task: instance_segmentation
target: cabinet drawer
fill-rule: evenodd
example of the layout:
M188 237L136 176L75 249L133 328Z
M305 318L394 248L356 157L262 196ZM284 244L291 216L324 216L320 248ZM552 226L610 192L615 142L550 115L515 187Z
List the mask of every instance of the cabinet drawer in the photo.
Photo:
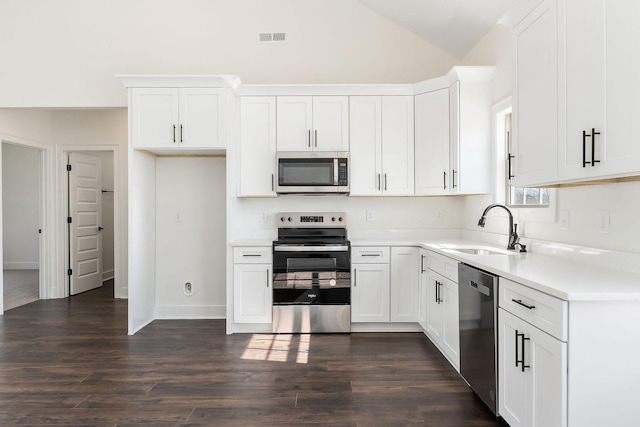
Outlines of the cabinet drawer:
M431 251L427 251L427 264L428 268L451 280L456 283L458 283L458 261L435 252Z
M352 247L352 251L351 255L352 259L352 263L390 263L390 247Z
M499 306L504 309L562 341L567 341L568 319L568 303L562 300L504 278L499 278Z
M272 263L272 247L234 247L234 263Z

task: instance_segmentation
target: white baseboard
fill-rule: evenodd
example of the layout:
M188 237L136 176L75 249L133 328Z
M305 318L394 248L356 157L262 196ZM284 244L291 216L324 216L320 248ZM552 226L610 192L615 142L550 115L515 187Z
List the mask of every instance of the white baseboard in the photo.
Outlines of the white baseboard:
M4 262L2 267L6 270L38 270L40 267L39 262L35 261L30 262Z
M155 305L155 319L224 319L226 318L226 307L222 305L194 306L161 306Z
M110 270L103 271L102 276L102 280L103 282L114 278L114 270L112 269Z
M423 332L422 327L417 323L351 323L351 332Z

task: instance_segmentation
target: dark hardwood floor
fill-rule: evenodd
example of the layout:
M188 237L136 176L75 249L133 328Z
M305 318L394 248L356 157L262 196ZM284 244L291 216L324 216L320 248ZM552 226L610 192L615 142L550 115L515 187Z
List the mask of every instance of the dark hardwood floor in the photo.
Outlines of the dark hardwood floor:
M0 317L0 425L133 426L181 426L198 425L221 426L303 425L308 424L339 426L505 426L475 396L423 334L354 333L350 335L225 335L224 322L215 320L155 321L134 336L127 336L127 301L112 299L112 289L104 288L67 299L38 301L9 311Z

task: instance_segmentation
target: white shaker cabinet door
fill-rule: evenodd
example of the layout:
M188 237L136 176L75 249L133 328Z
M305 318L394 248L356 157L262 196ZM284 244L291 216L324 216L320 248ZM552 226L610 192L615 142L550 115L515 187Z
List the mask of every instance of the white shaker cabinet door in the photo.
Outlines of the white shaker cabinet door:
M418 315L418 297L420 282L420 255L419 248L413 247L391 247L391 277L390 300L390 322L416 322L419 320Z
M449 164L450 152L449 148L450 142L450 124L449 89L447 88L421 94L415 96L415 195L444 195L449 193L450 187L448 174L450 170Z
M413 195L414 191L414 123L413 96L383 96L382 101L382 142L383 176L381 177L383 194L390 195Z
M352 299L351 304L352 322L389 322L389 307L390 273L389 264L354 264L352 267Z
M279 96L277 99L277 149L280 151L312 151L312 97L308 96Z
M238 196L245 197L275 197L276 151L276 100L272 95L265 97L241 97L241 106L240 170L238 192Z
M344 152L349 151L349 98L346 96L315 96L313 99L313 131L312 138L314 151L340 151Z
M557 69L558 61L556 0L545 0L513 30L515 49L515 64L513 102L514 113L513 120L513 146L514 150L513 171L515 175L512 181L513 185L521 186L557 181L558 115L558 80Z
M222 125L224 121L222 108L224 95L223 90L214 88L180 88L179 93L179 108L180 128L178 133L179 137L179 145L183 147L204 148L224 148L225 144L222 135Z
M179 139L179 92L177 88L132 88L131 93L131 107L132 144L133 148L177 147Z
M499 413L509 423L510 427L567 427L567 344L556 339L527 323L503 309L499 309L498 319L499 401Z
M272 319L272 298L271 275L271 264L234 264L234 321L237 323L271 323Z
M382 115L381 108L382 102L380 96L352 96L349 101L350 115L350 194L360 196L380 195L382 191L381 185L382 163Z

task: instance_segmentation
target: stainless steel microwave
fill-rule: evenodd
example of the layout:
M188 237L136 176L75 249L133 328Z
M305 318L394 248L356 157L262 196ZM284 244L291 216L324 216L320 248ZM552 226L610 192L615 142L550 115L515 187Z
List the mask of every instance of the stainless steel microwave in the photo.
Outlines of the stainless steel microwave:
M277 169L276 192L280 194L349 194L349 152L314 152L277 152Z

